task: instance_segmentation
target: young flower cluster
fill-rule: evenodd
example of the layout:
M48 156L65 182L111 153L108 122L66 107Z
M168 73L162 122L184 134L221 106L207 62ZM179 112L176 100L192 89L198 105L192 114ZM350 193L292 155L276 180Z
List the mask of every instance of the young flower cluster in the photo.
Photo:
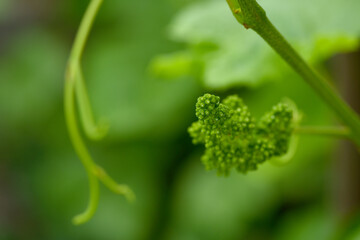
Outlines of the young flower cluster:
M273 157L284 155L287 151L289 144L290 138L293 128L292 124L293 116L292 110L284 103L279 103L257 123L250 113L247 107L240 98L234 95L228 97L221 102L219 97L210 94L206 94L198 99L196 106L196 115L199 120L191 125L188 130L194 144L204 144L206 149L205 153L202 158L202 161L208 170L217 169L218 174L227 176L232 168L242 173L246 173L247 171L256 170L258 165Z

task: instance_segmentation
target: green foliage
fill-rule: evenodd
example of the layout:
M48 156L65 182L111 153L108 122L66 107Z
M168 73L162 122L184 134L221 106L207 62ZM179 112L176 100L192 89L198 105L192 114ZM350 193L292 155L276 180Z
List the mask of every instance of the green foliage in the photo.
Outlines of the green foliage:
M149 76L147 69L150 59L160 52L175 50L174 46L163 33L166 23L170 21L170 15L174 13L168 2L157 0L154 2L145 2L127 1L111 2L105 1L97 22L101 22L111 17L111 21L106 22L105 28L94 27L95 32L91 35L86 49L83 67L91 102L93 106L94 113L98 114L106 119L110 126L108 138L115 139L140 139L144 137L162 139L176 135L188 125L177 116L191 116L191 109L194 97L199 95L199 84L191 79L181 79L184 81L160 81ZM125 15L132 19L127 26L123 25L122 19ZM143 12L152 21L145 21L138 16Z
M207 148L202 158L202 161L208 170L217 169L218 174L228 175L233 168L242 173L245 173L249 171L256 170L258 165L274 157L279 157L287 153L289 146L290 139L293 128L293 110L285 103L280 103L274 106L272 110L263 116L261 120L257 123L242 100L235 95L227 97L220 104L220 98L210 94L206 94L198 99L196 106L196 115L199 121L193 123L189 130L191 136L194 144L202 143Z
M201 69L205 86L212 89L227 88L234 86L257 86L266 81L273 81L290 72L290 70L265 42L252 31L247 31L235 21L225 1L213 1L209 0L195 3L179 13L170 26L170 36L173 40L186 43L188 55L193 56L188 62L197 61L202 62ZM264 7L270 19L280 31L290 42L302 56L312 64L318 64L336 53L355 50L359 45L358 38L360 34L360 23L357 19L357 12L360 7L360 2L356 0L333 0L330 5L326 0L313 1L309 0L300 1L294 0L285 1L279 0L260 1L259 4ZM178 67L176 71L177 75L183 68L183 74L190 74L182 61L179 65L176 54L169 54L166 58ZM168 61L165 65L158 61L155 70L161 69L165 72L170 71L169 65L173 67ZM211 49L202 47L204 44L217 46Z
M301 143L292 163L285 168L275 168L265 161L260 170L247 175L233 174L227 178L219 178L214 174L204 171L200 163L197 149L188 148L188 139L183 136L184 128L191 122L192 106L201 89L193 79L169 82L157 81L148 77L144 70L152 56L161 52L174 51L174 44L169 42L162 33L173 12L179 10L174 5L185 5L183 0L168 1L156 0L152 1L106 1L85 52L84 73L96 115L105 116L110 123L110 136L101 144L91 148L91 152L116 179L131 184L138 197L136 204L130 205L104 188L101 192L101 205L94 219L86 225L75 229L69 222L74 212L81 210L86 200L86 177L70 146L64 125L62 99L62 76L71 37L88 1L72 2L58 2L54 8L51 1L45 3L47 15L25 23L25 28L18 28L22 21L17 21L14 31L9 32L9 41L3 41L0 59L0 139L1 163L3 168L1 193L7 203L0 228L0 239L64 239L148 239L153 229L161 231L166 239L196 239L217 240L278 238L273 233L280 231L284 239L330 239L317 234L323 224L312 221L313 217L293 216L290 227L286 215L297 209L299 213L306 211L307 206L320 208L333 202L326 190L331 182L329 161L334 148L330 139L301 136ZM306 114L303 122L307 125L331 124L332 118L327 109L313 92L295 76L283 74L286 69L271 58L267 63L282 81L260 86L255 92L247 88L240 91L256 117L269 108L268 103L276 102L279 96L290 96ZM208 42L200 42L177 54L179 64L192 68L204 67L201 62L210 63L219 48ZM325 49L323 54L328 54L326 47L333 48L335 41L342 47L345 39L336 40L334 32L334 38L324 36L312 46L300 46L299 49ZM337 22L326 27L330 29L354 15L343 16L341 12L351 12L357 9L356 4L347 9L352 1L345 1L333 17ZM299 35L298 25L313 26L317 24L303 17L301 21L277 21L282 26L293 25L292 39ZM16 1L4 0L0 5L0 14L14 15L10 8L3 8L3 2L10 2L20 6ZM308 7L306 13L319 15L320 22L325 11L316 11ZM255 62L258 71L270 68L262 62ZM30 3L28 11L37 15L36 5ZM181 72L168 58L162 62ZM242 28L238 25L235 31L225 31L229 38ZM247 58L257 54L256 48L244 54ZM284 9L277 11L283 16L288 10L285 6L289 2L283 1ZM158 220L164 212L166 224L159 225ZM355 26L358 22L343 25L344 31ZM74 12L72 19L68 14L53 14L58 11ZM322 0L317 0L312 3L332 7L333 1L329 4L322 4ZM186 64L187 59L192 61L197 58L199 65ZM263 82L254 75L250 82ZM174 176L174 181L168 181L169 175ZM240 67L247 67L245 59ZM281 17L271 14L271 19ZM173 163L181 160L181 166ZM238 39L234 48L242 41ZM330 226L331 233L336 227ZM72 10L76 4L78 11ZM326 214L324 222L330 218ZM334 210L325 208L328 213ZM4 26L13 26L3 22Z

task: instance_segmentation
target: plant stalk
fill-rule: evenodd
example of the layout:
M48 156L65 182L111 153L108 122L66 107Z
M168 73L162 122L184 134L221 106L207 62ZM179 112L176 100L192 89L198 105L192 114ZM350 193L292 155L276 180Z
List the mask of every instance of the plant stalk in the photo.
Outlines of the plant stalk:
M77 100L82 122L86 133L92 140L98 140L106 134L107 126L96 126L92 116L92 112L85 85L81 69L81 59L84 48L95 18L103 0L92 0L89 5L83 18L76 36L67 67L65 77L64 102L65 114L66 122L72 144L76 152L87 172L89 180L90 196L87 208L84 212L74 217L73 224L82 224L91 219L97 209L99 196L99 180L112 191L117 194L122 194L130 201L135 199L135 196L130 188L126 185L116 183L100 166L96 165L89 152L83 139L78 126L76 115L75 100Z
M347 103L343 100L331 84L312 69L294 49L286 40L270 21L267 17L265 12L261 6L254 0L227 0L231 10L238 21L247 29L251 28L261 36L286 62L304 79L333 110L341 121L349 128L351 140L360 148L360 119L357 113L351 109Z
M344 127L334 127L314 126L299 126L294 129L294 133L296 134L307 135L317 135L321 136L339 138L343 138L350 139L351 137L351 132L348 128Z

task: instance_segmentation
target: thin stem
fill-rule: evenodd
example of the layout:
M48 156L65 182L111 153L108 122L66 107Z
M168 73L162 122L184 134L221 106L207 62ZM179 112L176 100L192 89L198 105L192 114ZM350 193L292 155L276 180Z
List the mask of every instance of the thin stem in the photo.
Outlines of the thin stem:
M76 215L73 219L73 224L78 225L85 223L95 214L98 205L99 199L99 186L98 179L93 174L89 173L88 174L90 190L90 197L88 205L86 209L83 213Z
M333 86L326 80L314 71L303 59L285 39L273 25L267 17L265 12L259 4L254 0L227 0L232 11L237 20L247 28L251 28L256 32L281 56L322 98L333 110L341 121L348 126L351 132L351 139L360 147L360 119L356 112L353 111L339 95ZM233 8L240 5L240 10Z
M73 218L74 224L81 224L86 222L91 219L97 209L99 198L99 179L111 190L118 194L122 194L129 199L133 199L134 195L130 188L125 185L117 184L106 172L96 165L89 152L80 133L77 122L75 106L75 96L77 100L82 122L86 133L91 139L97 139L103 136L108 128L101 126L96 126L92 113L90 103L86 89L85 84L80 65L82 54L94 20L103 0L92 0L87 10L81 23L72 49L67 68L65 78L65 87L64 98L65 116L70 138L75 150L86 170L88 174L89 181L90 195L89 202L86 210Z
M65 90L65 113L66 121L71 141L74 147L76 152L85 168L88 174L89 182L90 196L88 206L86 210L82 213L76 216L73 220L74 224L80 224L84 223L90 219L96 211L98 203L98 194L99 190L98 181L96 177L92 174L92 170L95 166L93 161L83 141L77 125L76 115L74 101L75 88L75 84L74 80L66 79Z
M105 186L116 194L124 195L127 199L129 202L133 202L135 199L136 198L134 193L133 192L128 186L123 184L119 184L115 181L108 175L104 169L99 166L97 166L97 168L95 172L94 173L98 178Z
M78 106L83 127L87 137L93 140L99 140L103 138L107 133L109 128L108 124L101 122L97 125L94 120L90 102L87 92L84 78L83 77L82 70L79 68L77 69L76 84L75 88Z
M88 37L94 21L100 7L103 2L103 0L92 0L89 5L82 20L76 37L74 43L71 53L70 60L75 61L80 61L83 52L85 47L86 43Z
M310 126L300 126L296 128L295 127L294 132L295 134L314 135L318 135L327 137L344 138L351 138L351 132L349 128L343 127L336 127Z

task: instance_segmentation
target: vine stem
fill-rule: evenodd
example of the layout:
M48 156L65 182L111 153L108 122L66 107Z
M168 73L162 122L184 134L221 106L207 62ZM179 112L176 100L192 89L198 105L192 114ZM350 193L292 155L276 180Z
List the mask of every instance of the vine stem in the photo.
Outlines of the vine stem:
M70 58L70 65L79 63L81 59L89 34L96 16L103 2L103 0L91 0L91 1L88 7L82 20L77 34L74 43L71 53Z
M252 29L256 32L282 57L322 98L333 110L342 121L350 130L350 138L360 149L360 121L359 117L339 95L335 89L331 84L312 69L294 49L286 40L270 21L267 17L263 8L254 0L227 0L231 10L238 22L239 22L247 29Z
M281 166L286 164L290 162L293 158L297 149L298 145L299 135L315 135L319 136L337 138L341 139L345 138L349 139L351 137L349 129L345 127L323 126L296 126L293 131L294 134L291 139L290 142L289 148L286 154L282 156L278 157L274 157L269 161L273 164L277 166Z
M84 129L88 137L94 140L98 140L106 134L107 126L105 125L96 126L93 116L81 69L81 59L89 34L98 11L103 1L104 0L92 0L89 5L82 20L72 48L65 76L64 99L65 116L70 138L75 150L87 172L89 181L90 196L87 208L84 212L74 217L73 224L81 224L86 222L91 219L97 209L99 198L99 180L112 191L117 194L123 194L129 200L133 200L135 197L131 189L126 185L116 183L100 166L96 165L89 152L81 135L77 122L75 104L75 100L77 100L79 111Z
M324 126L299 126L294 129L294 133L296 134L307 135L316 135L329 137L340 138L351 138L351 132L349 128L343 127L336 127L328 126L330 127Z
M71 141L74 147L76 152L85 168L88 174L90 194L89 202L86 210L82 213L78 215L73 218L73 223L77 225L84 223L90 219L94 214L97 208L98 204L99 187L98 180L92 172L94 168L94 164L92 159L83 141L77 125L76 114L75 110L74 97L74 91L75 83L74 79L66 79L65 88L65 115L69 133Z

